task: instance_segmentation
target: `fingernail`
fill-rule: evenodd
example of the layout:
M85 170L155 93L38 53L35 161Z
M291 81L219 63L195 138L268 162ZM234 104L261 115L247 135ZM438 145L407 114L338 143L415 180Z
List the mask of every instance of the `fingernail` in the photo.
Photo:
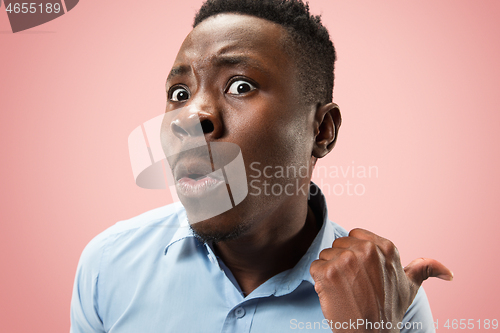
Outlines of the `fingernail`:
M437 276L438 278L448 281L452 281L454 277L453 271L452 273L450 270L450 274L441 274Z

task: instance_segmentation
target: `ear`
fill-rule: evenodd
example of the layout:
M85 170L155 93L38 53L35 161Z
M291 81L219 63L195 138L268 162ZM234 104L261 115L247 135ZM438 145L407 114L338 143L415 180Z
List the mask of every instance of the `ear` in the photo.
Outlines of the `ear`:
M318 106L316 111L315 120L315 138L312 155L317 158L321 158L327 155L332 150L335 145L341 123L341 119L340 110L337 104L333 103L330 103Z

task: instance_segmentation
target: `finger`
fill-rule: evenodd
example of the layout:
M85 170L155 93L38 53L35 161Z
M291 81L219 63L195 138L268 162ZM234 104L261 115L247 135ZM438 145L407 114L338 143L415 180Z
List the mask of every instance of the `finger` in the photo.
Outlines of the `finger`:
M385 239L368 230L360 228L354 228L356 229L352 229L349 233L349 236L352 237L359 239L364 240L375 242L376 242L382 239Z
M423 281L430 277L436 277L445 280L449 281L453 280L453 272L437 260L428 258L420 258L414 260L408 265L404 268L404 270L408 278L418 287L422 284Z
M309 268L309 272L314 281L317 282L330 281L331 287L334 287L335 282L332 285L331 281L339 281L339 279L344 278L349 275L347 271L352 268L345 262L334 262L326 260L319 259L312 262ZM346 250L341 252L347 252Z
M336 247L332 248L328 248L321 251L319 255L319 260L322 260L329 261L339 257L342 252L346 250L345 248L339 248Z
M311 276L315 282L317 282L323 278L324 267L328 264L328 261L323 260L319 259L320 260L315 260L311 263L309 273L310 271Z

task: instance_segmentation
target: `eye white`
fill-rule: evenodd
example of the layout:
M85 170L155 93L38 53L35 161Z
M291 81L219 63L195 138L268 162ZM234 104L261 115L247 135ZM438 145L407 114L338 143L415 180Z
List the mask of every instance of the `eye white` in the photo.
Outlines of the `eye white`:
M189 91L186 89L182 87L178 87L174 89L171 94L171 100L174 101L182 101L186 100L190 97L189 95Z
M231 84L227 92L227 93L235 95L246 93L256 89L256 87L252 84L246 81L242 80L237 80Z

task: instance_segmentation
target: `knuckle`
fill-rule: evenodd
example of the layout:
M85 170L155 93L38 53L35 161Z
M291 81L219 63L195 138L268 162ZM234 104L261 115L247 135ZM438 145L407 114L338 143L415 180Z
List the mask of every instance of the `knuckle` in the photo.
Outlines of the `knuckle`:
M340 261L344 264L349 264L354 262L357 261L357 257L353 250L344 250L339 256Z
M377 254L377 247L374 243L369 241L366 241L362 243L361 248L362 246L361 252L362 250L363 254L369 257L373 256L373 254Z
M325 270L324 275L327 280L334 281L338 279L340 277L341 271L338 266L332 263L333 264L328 265L326 269Z
M312 262L309 269L309 272L312 278L315 280L317 279L319 271L320 271L320 264L319 260L316 260Z
M326 249L322 250L319 254L319 259L325 260L329 257L328 254L330 249Z
M382 241L379 247L388 259L391 258L395 258L397 255L397 250L394 244L389 240L386 240Z
M432 276L433 276L433 267L430 265L428 265L423 271L422 281L423 280L425 280Z
M359 228L355 228L353 229L349 232L349 236L352 237L356 237L356 235L358 235L363 232L363 229Z
M314 285L315 292L319 295L322 293L323 289L324 289L322 284L321 281L316 281Z
M400 261L400 256L399 251L396 246L395 248L394 246L394 251L393 255L396 261Z
M341 238L337 238L333 241L332 246L332 248L334 248L341 243L343 238L346 238L344 237L339 237Z
M311 265L311 267L309 267L309 273L313 279L314 280L316 280L316 275L317 277L316 270L316 266L313 261Z

